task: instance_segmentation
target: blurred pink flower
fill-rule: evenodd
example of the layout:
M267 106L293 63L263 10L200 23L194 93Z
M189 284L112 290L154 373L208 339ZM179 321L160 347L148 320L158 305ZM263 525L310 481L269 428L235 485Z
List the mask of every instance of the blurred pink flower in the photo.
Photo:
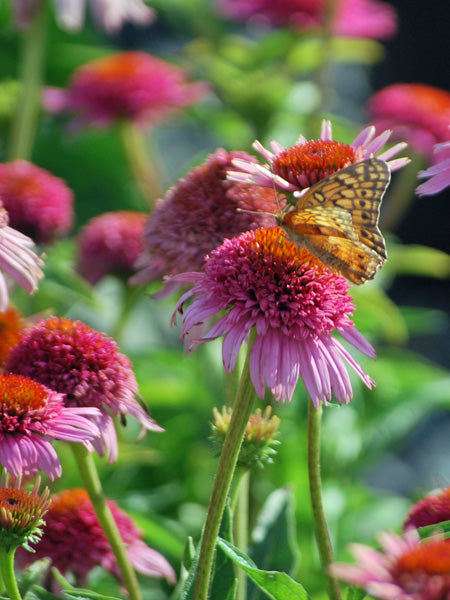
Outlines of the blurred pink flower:
M327 0L263 0L220 0L219 5L220 9L226 16L239 21L248 20L268 26L288 27L301 31L320 27L324 22ZM395 9L390 4L376 0L342 0L337 3L337 9L333 21L332 28L334 35L379 39L388 39L396 33L397 21Z
M206 254L222 243L225 238L233 237L244 231L256 228L265 224L274 225L273 217L258 213L258 211L273 213L277 207L274 191L260 187L234 183L226 180L227 169L231 168L233 159L256 160L244 152L227 152L223 149L217 149L202 165L191 170L189 174L168 191L165 199L160 201L148 218L145 226L144 249L136 264L141 271L131 279L132 284L143 283L158 279L165 275L201 269ZM171 281L163 291L169 294L181 285ZM240 208L253 212L239 212Z
M439 144L436 144L434 148L435 155L439 155L432 166L425 170L419 171L418 178L421 179L429 177L428 181L421 184L416 188L416 192L419 196L436 194L450 186L450 141Z
M407 158L391 158L406 147L406 143L399 143L380 153L391 135L391 131L387 130L375 137L375 127L367 127L357 136L351 145L332 140L332 126L330 121L323 120L320 140L308 140L301 134L293 147L286 148L274 140L270 144L271 150L265 149L257 139L252 145L268 163L261 165L252 158L233 158L227 177L231 181L274 188L282 192L290 192L297 198L308 188L331 174L352 164L374 156L387 162L391 171L396 171L411 161Z
M355 543L350 547L357 561L356 565L336 563L331 565L330 572L335 576L353 585L364 588L368 595L385 600L447 600L450 596L450 544L443 538L435 537L421 540L416 530L412 528L402 536L392 533L385 533L379 536L382 552L367 546Z
M118 211L103 214L92 219L84 226L78 237L78 256L77 271L90 283L94 285L106 275L113 274L127 279L135 272L134 265L143 248L143 238L145 214L133 211Z
M79 30L83 26L85 9L87 3L96 22L109 33L116 32L125 22L131 22L142 26L150 23L155 19L154 11L148 7L143 0L53 0L55 15L60 27L70 32ZM38 4L40 0L13 0L15 20L18 27L22 28L27 26L32 18Z
M119 120L128 119L143 125L159 121L178 110L195 103L204 97L207 92L207 86L202 82L188 83L182 69L144 52L122 52L94 60L79 67L73 75L68 89L47 88L44 94L44 103L51 112L67 112L76 114L75 126L87 125L104 126Z
M16 555L21 568L41 558L49 558L54 566L63 574L70 572L74 574L78 585L84 585L89 572L96 566L101 566L120 580L120 572L110 545L101 527L87 492L83 488L67 489L52 496L50 506L46 515L42 538L33 548L34 554L20 550ZM128 515L120 509L114 501L106 500L123 540L127 546L127 552L131 563L139 573L153 577L165 577L169 583L175 583L175 574L170 564L160 553L146 545L142 538L142 533Z
M65 407L63 395L54 391L39 383L21 375L0 373L0 462L9 473L16 477L20 475L34 476L40 468L53 480L61 475L61 465L56 452L51 445L52 439L83 443L89 450L93 449L91 443L99 434L98 427L89 419L94 419L100 414L96 408L78 407Z
M28 293L32 294L37 290L38 282L44 275L40 268L44 262L29 248L33 245L33 241L28 237L8 226L8 212L0 205L0 311L4 312L7 308L9 300L9 291L7 281L5 275L9 276L13 280Z
M100 455L107 451L109 463L115 461L118 453L118 443L111 414L124 417L129 414L136 418L146 430L162 431L161 427L151 418L135 399L138 389L130 360L118 351L117 343L111 338L92 329L82 322L63 318L52 317L24 331L18 344L11 351L4 366L6 371L22 374L35 380L60 393L64 393L66 406L85 407L96 407L99 412L92 419L100 431L100 437L92 443Z
M266 384L277 400L291 400L299 377L301 377L308 393L316 408L322 403L326 405L334 393L339 403L349 403L353 393L346 366L350 366L370 389L374 381L367 375L340 342L331 335L335 330L349 343L368 356L375 357L374 349L356 329L350 318L354 308L345 278L332 272L305 250L283 237L282 230L276 227L259 229L244 233L237 238L227 240L206 258L203 272L179 274L172 277L175 281L193 285L192 289L183 295L176 308L182 315L182 337L188 336L198 325L215 317L215 323L198 339L190 342L190 348L224 335L222 351L224 368L227 373L233 371L241 347L253 326L256 330L256 338L251 350L250 361L250 376L258 396L263 398ZM194 298L188 308L183 307L189 298Z
M437 524L446 521L450 521L450 487L445 488L426 497L413 505L408 514L407 520L404 525L404 529L406 530L412 527L417 528Z
M400 83L388 86L373 95L368 105L372 120L378 131L388 128L393 129L393 138L407 142L414 150L431 159L435 144L448 141L448 134L450 122L450 93L444 90L424 84L405 84Z
M52 242L56 238L66 235L72 227L74 215L73 210L73 194L62 179L56 177L47 171L38 167L31 163L23 160L19 160L9 163L0 163L0 198L4 207L8 212L10 226L30 237L38 244L46 244Z

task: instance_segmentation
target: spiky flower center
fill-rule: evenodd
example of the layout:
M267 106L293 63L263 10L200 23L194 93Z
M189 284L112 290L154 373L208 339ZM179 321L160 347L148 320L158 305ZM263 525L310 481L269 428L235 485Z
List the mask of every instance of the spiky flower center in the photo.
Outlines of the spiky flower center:
M103 78L108 81L113 78L124 79L137 72L144 62L139 53L126 52L100 58L90 63L79 71L95 73L96 77Z
M0 364L3 364L11 348L19 341L20 333L24 326L24 321L19 311L10 305L5 312L0 312Z
M335 141L313 140L288 148L275 156L271 166L273 173L295 185L299 185L304 188L312 185L318 181L327 177L333 173L357 161L355 149L347 144Z
M0 374L0 431L26 432L30 420L46 408L49 395L49 391L43 385L24 376L12 374Z
M410 550L398 559L397 568L399 574L405 573L416 574L420 574L425 573L429 575L448 575L450 584L450 544L447 540L439 539L425 542Z

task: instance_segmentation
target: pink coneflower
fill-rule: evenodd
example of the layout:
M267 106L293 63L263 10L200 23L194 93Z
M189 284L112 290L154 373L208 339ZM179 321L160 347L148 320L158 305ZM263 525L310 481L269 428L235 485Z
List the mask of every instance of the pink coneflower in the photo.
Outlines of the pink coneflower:
M0 462L8 472L15 476L24 475L31 476L41 469L53 480L61 475L61 466L57 455L51 444L52 438L73 442L80 442L92 449L91 443L99 434L98 428L90 419L95 419L100 412L95 408L77 407L65 407L63 395L31 379L20 375L1 373L0 378Z
M0 312L0 367L3 365L12 347L16 345L20 338L20 333L25 327L25 321L20 312L14 307L10 305L4 312Z
M332 140L332 127L330 122L323 120L320 139L309 141L301 134L295 146L287 148L275 141L270 142L271 151L263 147L257 139L252 146L268 161L264 165L251 161L237 158L232 161L233 168L228 171L228 179L235 182L250 183L271 188L275 187L278 191L292 193L297 199L309 187L333 173L350 165L374 156L387 162L392 172L410 162L408 158L390 159L406 147L406 143L399 143L387 150L380 152L389 139L391 132L387 130L375 137L375 127L368 127L361 132L350 145Z
M422 84L405 84L390 85L375 94L369 102L368 107L374 123L378 131L388 128L392 128L394 138L407 141L410 146L418 152L428 157L432 158L434 144L448 141L448 130L450 122L450 93L441 89Z
M104 126L120 120L131 120L142 125L157 122L178 110L197 102L206 94L207 89L204 83L188 83L182 69L144 52L122 52L95 60L79 67L75 72L67 90L48 88L44 100L48 109L53 112L69 112L77 115L74 125L85 125Z
M143 248L143 238L145 214L133 211L118 211L103 214L92 219L81 231L78 238L78 256L77 271L90 283L94 285L106 275L111 274L127 279L135 272L134 265Z
M35 553L31 555L21 550L17 555L21 567L42 558L49 558L54 566L63 574L70 572L74 574L78 584L83 586L89 573L95 566L101 566L120 580L120 573L111 547L99 523L90 499L86 491L80 488L66 490L52 496L51 504L45 518L46 523L41 541L34 547ZM142 533L136 526L131 518L119 508L115 502L106 500L122 538L127 546L127 553L134 568L142 574L154 577L164 577L171 583L175 582L175 574L171 566L160 553L146 545L142 539Z
M409 511L407 520L404 525L405 530L411 527L417 528L436 524L450 520L450 486L434 494L428 496L414 505Z
M116 433L110 414L125 416L129 414L136 418L146 430L163 431L136 400L137 385L130 360L118 351L117 343L111 338L92 329L82 322L63 318L52 317L24 331L20 341L12 350L4 367L8 371L25 375L65 395L66 406L95 407L100 411L100 415L92 418L100 430L100 437L92 443L101 456L106 449L110 463L116 459L118 450Z
M243 212L238 210L274 212L277 207L274 190L243 184L237 184L226 180L227 169L231 168L233 159L252 161L252 157L243 152L228 152L219 148L214 154L210 155L202 165L191 170L185 179L180 180L167 194L165 200L160 201L147 220L144 238L144 250L136 265L141 271L131 279L132 283L143 283L157 279L165 275L201 269L206 254L222 243L224 239L236 236L242 232L267 224L274 225L274 220L262 214ZM170 283L164 291L172 291L180 284Z
M88 4L94 18L99 25L109 33L115 32L126 22L131 22L141 26L151 23L154 18L154 12L141 0L73 0L69 2L58 0L53 1L56 19L60 27L70 32L79 30L84 22L85 5ZM32 18L38 4L38 0L14 0L15 21L18 27L26 27Z
M277 400L290 400L300 375L315 407L330 400L333 392L340 403L348 403L352 396L352 388L346 366L353 368L369 389L374 383L339 341L330 334L335 330L351 344L367 355L374 357L374 349L355 328L350 318L354 308L348 293L348 285L343 277L331 272L307 252L286 239L279 228L261 228L227 241L208 256L203 273L186 273L173 277L176 281L195 284L193 288L182 297L176 309L182 313L182 336L188 335L197 325L214 316L219 316L218 320L193 346L224 335L222 355L224 367L227 374L234 369L240 348L253 326L256 330L256 339L251 350L250 363L250 375L258 396L263 398L266 384ZM192 296L194 301L183 311L183 305Z
M444 189L450 186L450 141L439 144L436 144L434 148L434 153L439 155L436 159L436 163L424 171L419 171L418 176L421 179L429 177L429 180L416 187L416 192L419 196L436 194L440 192Z
M47 511L50 504L48 487L39 495L40 478L38 477L31 492L22 487L22 480L21 475L12 481L5 470L2 475L0 490L0 546L8 551L20 546L30 550L29 544L38 542L42 533L43 517Z
M324 23L327 6L327 0L278 0L274 2L270 0L220 0L219 5L223 13L232 19L250 21L264 26L287 27L300 31L315 29L322 27ZM396 33L397 21L395 9L389 4L375 0L342 0L336 3L336 9L331 28L334 35L379 39L388 39Z
M18 160L13 162L0 164L0 198L4 207L8 212L10 226L30 237L38 244L46 244L52 242L56 238L66 235L72 227L73 219L73 195L62 179L56 177L47 171L23 160Z
M381 553L365 545L353 544L351 550L357 560L357 565L339 564L332 565L330 570L333 575L356 586L364 588L369 595L384 600L447 600L450 596L450 545L445 539L434 537L421 541L417 531L412 528L401 537L393 533L385 533L380 536L379 541L382 548Z
M38 282L44 275L40 268L44 262L29 248L34 245L32 240L8 225L8 213L0 204L0 311L5 311L8 305L9 294L7 281L5 275L8 275L12 279L28 293L32 294L37 290Z

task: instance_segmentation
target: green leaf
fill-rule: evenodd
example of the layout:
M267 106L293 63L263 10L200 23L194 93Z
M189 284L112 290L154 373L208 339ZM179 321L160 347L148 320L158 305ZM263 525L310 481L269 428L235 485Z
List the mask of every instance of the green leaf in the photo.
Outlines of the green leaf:
M392 247L387 265L390 270L397 274L410 275L425 276L446 279L450 274L450 256L444 252L437 249L419 245L401 245L397 244Z
M291 489L283 488L273 491L266 501L259 515L252 533L252 539L249 550L253 560L262 568L292 573L295 569L300 558L296 539L294 509L294 497Z
M247 573L247 574L260 588L267 596L273 600L308 600L308 595L303 586L294 580L285 573L280 572L259 570L251 559L245 554L228 542L219 538L217 544L230 558L234 562Z
M444 538L450 538L450 520L445 521L441 522L435 524L423 527L418 528L419 535L422 539L429 538L438 534L443 534Z

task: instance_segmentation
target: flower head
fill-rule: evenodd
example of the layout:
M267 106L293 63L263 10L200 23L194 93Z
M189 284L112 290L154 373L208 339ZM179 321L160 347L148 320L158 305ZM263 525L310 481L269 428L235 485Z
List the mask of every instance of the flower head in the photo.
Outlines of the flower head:
M0 164L0 197L4 207L8 212L10 226L33 239L38 244L50 243L56 238L67 234L72 227L73 219L73 195L62 179L56 177L44 170L24 160L18 160L13 162Z
M322 179L341 169L375 155L388 163L391 171L395 171L409 162L407 158L390 159L407 145L400 143L387 150L379 153L390 137L391 131L386 131L375 137L375 127L369 127L363 130L355 139L351 145L345 144L332 140L332 129L330 121L323 121L320 139L309 141L301 134L293 147L285 148L275 140L270 143L271 151L263 147L259 141L255 141L253 146L263 157L268 162L262 165L251 160L237 158L232 161L233 167L237 170L229 169L228 174L228 179L235 182L250 183L277 189L282 192L291 194L296 198L300 197L305 190Z
M99 25L109 33L115 32L126 22L131 22L140 25L148 24L154 20L154 12L141 0L87 0L94 18ZM83 26L86 0L75 0L68 2L61 2L61 0L53 0L54 8L57 21L60 27L70 32L79 30ZM14 0L15 21L18 27L23 28L29 24L38 5L38 0Z
M201 269L206 254L222 243L225 238L233 237L244 231L266 224L274 224L273 219L256 211L274 212L276 208L276 200L273 190L227 181L226 174L234 159L247 160L251 162L252 157L243 152L228 152L219 148L200 166L193 169L187 176L170 189L165 199L158 204L147 220L144 238L144 250L136 265L141 271L132 278L132 283L141 283L160 278L164 275ZM254 212L239 212L239 209L249 210ZM170 283L166 290L173 290Z
M222 0L219 5L223 13L234 20L249 20L267 26L274 26L289 27L296 30L308 30L323 26L327 5L326 0L279 0L275 2L268 0ZM338 3L331 27L334 35L380 39L387 39L393 36L396 30L396 14L394 8L387 3L376 0L342 0Z
M258 408L255 413L251 414L248 421L238 459L238 464L247 468L252 468L255 464L261 467L265 464L274 462L272 457L276 454L275 448L280 442L275 439L278 432L278 427L281 420L276 416L271 414L272 409L270 405L265 408L264 413ZM228 430L232 413L232 409L224 406L221 413L215 407L213 410L214 420L212 424L212 432L211 439L214 449L219 456L221 453L226 434Z
M48 487L39 495L40 478L38 477L31 492L21 486L21 476L12 481L6 472L3 472L0 490L0 543L3 548L12 549L21 546L31 551L29 544L38 542L42 534L43 517L47 511L50 504Z
M98 427L88 418L95 418L99 412L96 408L65 407L63 395L31 379L20 375L0 373L0 462L8 472L15 476L23 475L32 476L41 468L52 480L61 475L61 466L57 455L51 444L52 439L83 443L88 449L92 449L91 443L99 434Z
M450 486L434 494L428 496L414 505L410 510L406 521L404 525L405 530L411 527L417 528L437 524L445 521L450 520Z
M421 184L416 188L416 192L419 196L436 194L449 186L450 186L450 140L434 146L434 154L438 154L439 156L434 164L426 170L419 171L418 176L421 179L429 177L429 180Z
M19 340L21 331L25 326L25 321L19 311L14 307L10 305L4 312L0 312L0 367L3 365L11 349Z
M82 230L78 238L78 256L77 271L89 282L94 285L107 274L114 274L127 279L136 271L132 268L143 248L143 236L145 217L143 213L132 211L118 211L103 214L92 219Z
M138 419L144 428L155 431L163 431L138 403L134 397L137 392L137 384L130 361L127 357L119 352L116 342L111 338L92 329L82 322L63 318L52 317L24 331L20 341L12 350L8 357L5 367L8 371L25 375L60 393L64 393L66 405L72 407L95 407L98 412L92 417L100 431L100 437L92 443L101 456L106 448L110 462L117 458L117 439L110 413L124 416L129 414Z
M193 302L182 313L182 336L186 336L197 325L214 316L226 312L196 343L202 343L223 335L223 361L226 372L233 370L241 346L253 326L256 330L256 338L251 350L250 361L250 375L258 396L263 398L266 384L277 400L290 400L300 375L315 406L330 400L333 392L340 403L351 401L352 388L345 364L354 369L369 388L374 383L338 340L331 335L335 329L349 342L363 352L373 357L373 348L355 328L350 318L354 309L345 279L329 270L307 252L286 239L279 228L262 228L226 241L208 256L202 273L186 273L173 277L177 281L194 283L194 287L182 297L177 307L180 313L187 298L194 297Z
M434 145L448 140L448 130L450 122L450 93L444 90L423 84L393 84L374 94L369 102L369 110L378 132L387 127L393 129L393 135L395 139L406 140L410 146L418 152L428 157L432 158Z
M32 294L37 290L38 282L44 275L41 269L43 262L30 248L33 244L32 240L8 225L8 214L6 210L0 206L0 312L5 311L8 305L9 295L8 286L5 274L7 275L23 288L27 293Z
M181 69L147 53L141 52L123 52L97 59L78 68L74 74L68 90L49 88L43 101L51 112L69 112L77 114L76 125L87 125L104 126L124 119L143 124L157 122L176 111L201 99L207 93L204 83L188 83Z
M384 533L378 538L383 551L377 551L367 546L354 544L351 548L358 565L336 564L331 566L331 573L337 577L354 585L364 588L369 595L384 600L446 600L450 595L450 545L444 538L434 537L421 541L417 531L412 529L402 537L392 533Z
M46 523L42 539L35 547L35 553L31 556L24 552L18 553L18 561L22 566L36 560L47 557L51 559L52 565L64 574L69 571L76 576L78 585L83 585L89 572L96 566L102 567L120 579L120 573L110 545L99 523L90 499L86 491L80 488L66 490L52 496L51 503L45 519ZM165 578L171 583L175 583L175 575L171 566L161 554L146 545L142 539L142 534L130 517L119 508L115 502L106 500L122 538L127 546L127 552L131 562L137 571L145 575Z

